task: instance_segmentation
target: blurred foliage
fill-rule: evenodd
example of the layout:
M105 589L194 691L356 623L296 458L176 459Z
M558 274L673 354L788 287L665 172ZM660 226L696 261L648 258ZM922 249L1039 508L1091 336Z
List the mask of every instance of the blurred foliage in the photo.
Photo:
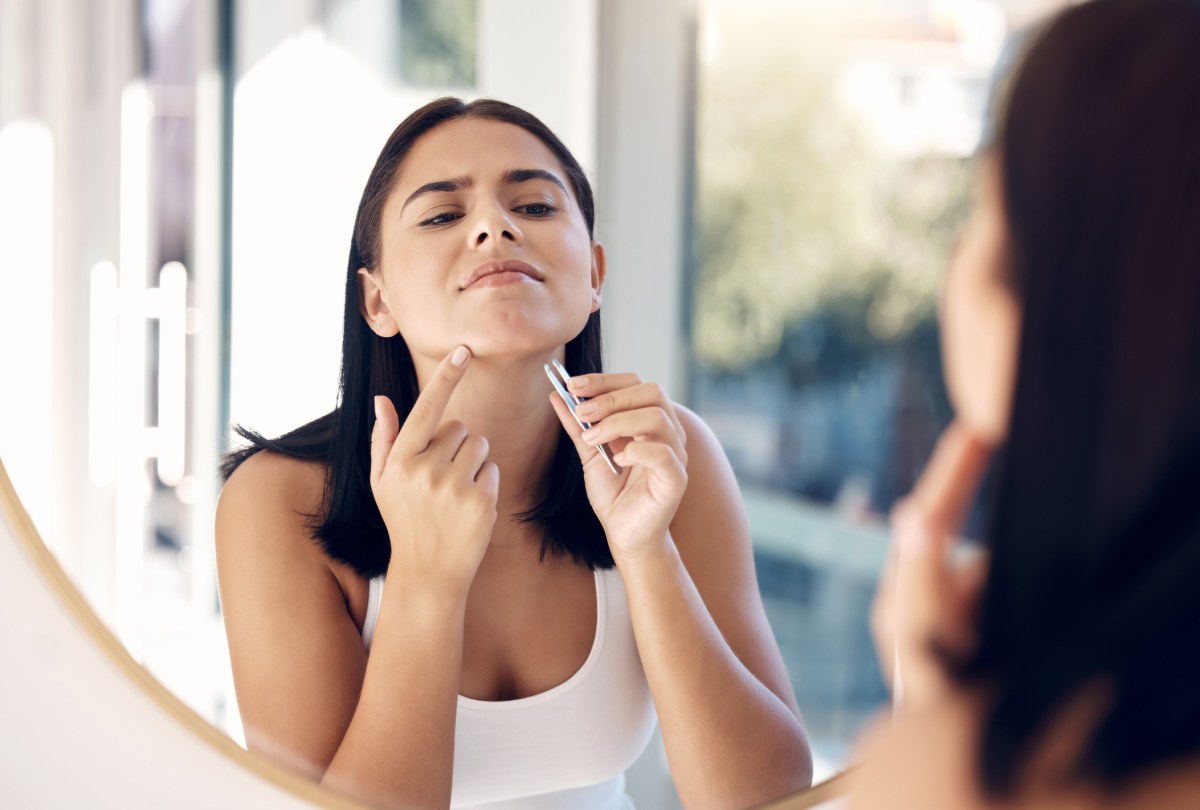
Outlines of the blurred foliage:
M401 0L400 74L404 81L413 85L431 87L473 87L476 79L476 61L477 0Z
M873 143L865 124L844 107L836 95L837 53L817 42L797 40L793 31L749 25L723 28L719 51L701 65L698 112L697 274L693 340L700 362L714 372L735 372L778 353L782 339L809 317L842 327L860 348L899 341L934 317L939 281L954 239L967 211L970 172L967 160L937 157L914 159L887 155Z

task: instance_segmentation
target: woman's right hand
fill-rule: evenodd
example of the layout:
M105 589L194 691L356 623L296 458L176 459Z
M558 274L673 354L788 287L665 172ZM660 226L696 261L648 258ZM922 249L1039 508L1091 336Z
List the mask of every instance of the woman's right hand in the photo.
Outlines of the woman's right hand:
M956 654L966 654L973 648L977 605L987 571L988 556L981 552L965 564L953 561L950 552L986 471L992 451L960 424L953 421L942 434L912 493L895 505L891 514L892 546L872 609L872 629L882 673L892 689L895 706L912 707L933 704L953 689L952 680L933 648L933 643Z
M402 428L390 398L375 396L376 422L372 431L370 484L392 544L389 580L395 575L406 589L420 589L431 595L465 598L489 542L495 520L499 478L498 466L488 460L488 442L483 436L470 434L465 424L457 421L441 422L446 405L469 363L471 353L461 345L443 360L416 401Z

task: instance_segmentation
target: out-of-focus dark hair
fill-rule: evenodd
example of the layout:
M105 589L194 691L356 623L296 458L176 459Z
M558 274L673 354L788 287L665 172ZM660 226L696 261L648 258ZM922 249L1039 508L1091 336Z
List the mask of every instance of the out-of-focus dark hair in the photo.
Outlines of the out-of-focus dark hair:
M361 313L362 301L357 273L360 268L376 269L380 258L380 228L383 209L410 148L425 134L448 121L465 118L486 119L516 125L536 137L552 151L566 173L590 235L594 231L595 207L591 186L581 166L557 136L534 115L504 102L486 99L466 103L456 98L440 98L415 111L392 132L370 173L357 212L346 271L340 401L334 411L273 440L240 426L236 431L251 444L225 455L220 473L226 480L251 454L266 449L296 458L324 462L326 470L322 513L310 517L313 534L331 558L348 564L365 577L383 575L390 559L390 542L369 484L369 441L374 418L373 396L380 394L390 397L403 424L420 391L409 349L401 336L382 338L370 330ZM542 502L521 517L543 532L542 553L564 554L592 568L609 568L614 564L603 531L587 499L579 458L567 434L561 433ZM565 347L565 365L574 375L601 371L601 338L599 313L591 313L583 331Z
M1100 714L1069 777L1117 788L1146 769L1200 752L1200 408L1200 4L1194 0L1095 0L1067 9L1034 38L1009 83L995 146L1002 163L1002 188L1012 242L1012 283L1024 313L1010 434L998 460L988 539L993 559L980 606L978 647L957 670L964 682L984 685L994 699L984 720L981 754L981 782L992 796L1011 793L1041 736L1069 703L1084 693L1099 696Z

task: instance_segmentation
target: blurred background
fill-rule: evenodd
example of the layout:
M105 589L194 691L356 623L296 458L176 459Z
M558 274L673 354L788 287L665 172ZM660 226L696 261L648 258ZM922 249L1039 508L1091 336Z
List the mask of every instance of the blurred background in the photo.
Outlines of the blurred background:
M234 421L274 435L328 411L336 402L343 276L355 206L375 156L393 127L417 106L440 95L498 97L530 109L562 137L592 177L610 270L603 311L607 365L658 381L712 424L736 470L750 515L760 587L814 745L818 780L845 766L855 734L886 699L868 634L867 613L887 542L884 514L911 485L949 414L938 361L936 302L941 273L968 205L973 157L985 134L995 77L1029 26L1063 0L517 0L0 0L0 456L51 550L136 658L203 717L240 739L215 584L211 517L219 488L215 470ZM654 745L629 777L631 794L648 808L676 806L660 746Z

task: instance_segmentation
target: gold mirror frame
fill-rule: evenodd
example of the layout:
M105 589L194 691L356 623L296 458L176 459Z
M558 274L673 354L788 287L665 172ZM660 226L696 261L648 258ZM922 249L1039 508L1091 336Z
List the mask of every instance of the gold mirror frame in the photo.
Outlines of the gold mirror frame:
M0 459L0 508L14 531L18 542L70 617L101 652L135 687L188 732L232 762L293 795L314 805L339 810L368 810L366 805L321 787L315 783L291 772L261 755L243 748L182 702L135 660L107 626L102 622L45 544L20 500ZM850 771L844 771L813 787L768 803L762 810L804 810L848 795Z

